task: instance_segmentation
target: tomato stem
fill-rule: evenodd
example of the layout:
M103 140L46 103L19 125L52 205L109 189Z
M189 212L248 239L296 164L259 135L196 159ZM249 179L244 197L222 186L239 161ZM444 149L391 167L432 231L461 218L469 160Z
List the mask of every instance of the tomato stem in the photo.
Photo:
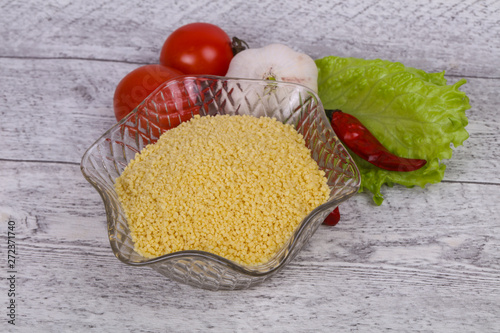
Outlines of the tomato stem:
M232 45L233 55L234 55L246 49L248 49L250 48L248 44L244 41L236 37L233 37L232 40L231 47Z

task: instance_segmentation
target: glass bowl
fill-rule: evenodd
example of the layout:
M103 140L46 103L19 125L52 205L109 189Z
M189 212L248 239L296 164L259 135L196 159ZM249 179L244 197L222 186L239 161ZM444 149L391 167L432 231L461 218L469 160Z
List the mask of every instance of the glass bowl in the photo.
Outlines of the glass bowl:
M129 115L107 131L84 153L81 163L81 170L88 182L92 184L102 197L106 211L108 231L111 248L118 259L129 265L150 267L171 279L194 286L210 290L248 288L264 281L285 267L297 254L327 216L341 203L357 193L360 185L360 174L353 160L336 136L326 116L322 105L317 95L302 85L283 82L203 76L185 76L165 83L149 96ZM182 251L153 258L146 258L135 252L125 215L114 188L115 180L127 165L142 148L157 141L162 133L197 114L202 116L213 115L247 115L272 117L284 123L291 124L302 134L320 168L325 171L330 191L329 200L315 209L304 218L288 241L267 263L254 266L245 266L208 252L198 251Z

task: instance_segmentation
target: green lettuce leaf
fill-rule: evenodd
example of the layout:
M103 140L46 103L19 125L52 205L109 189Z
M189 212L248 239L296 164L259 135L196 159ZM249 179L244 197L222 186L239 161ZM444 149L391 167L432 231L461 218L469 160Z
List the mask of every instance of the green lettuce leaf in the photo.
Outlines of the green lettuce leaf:
M318 85L318 93L325 109L339 109L358 118L389 151L401 157L424 159L428 162L423 168L410 172L385 171L367 162L351 152L361 172L362 182L360 191L369 190L376 204L380 205L383 200L381 189L382 185L392 186L397 183L409 187L417 186L424 187L427 183L439 183L443 178L446 166L441 160L452 158L452 145L456 147L462 144L469 136L465 128L468 122L465 112L470 106L468 97L458 88L467 82L463 78L452 85L448 85L443 73L428 73L418 69L407 67L400 63L381 60L370 60L329 56L315 61L319 69Z

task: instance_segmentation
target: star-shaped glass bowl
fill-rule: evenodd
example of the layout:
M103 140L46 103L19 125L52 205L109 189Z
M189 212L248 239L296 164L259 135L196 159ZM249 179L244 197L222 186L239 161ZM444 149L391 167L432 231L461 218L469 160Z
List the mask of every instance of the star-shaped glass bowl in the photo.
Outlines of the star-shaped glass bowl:
M327 118L319 97L305 86L292 83L207 76L183 76L163 84L149 96L131 113L103 134L84 154L81 163L81 169L84 176L95 188L102 197L106 211L109 241L112 249L118 259L129 265L149 267L176 281L205 289L244 289L262 282L284 268L297 254L327 216L342 202L356 194L360 185L360 174L353 160L335 134ZM154 258L145 258L136 252L125 215L114 187L115 180L129 163L142 148L157 141L162 133L193 117L195 115L205 116L224 115L249 115L257 117L272 117L284 123L293 125L303 136L312 156L326 174L330 191L329 200L316 208L305 217L285 244L267 263L254 266L245 266L211 253L194 250L177 252Z

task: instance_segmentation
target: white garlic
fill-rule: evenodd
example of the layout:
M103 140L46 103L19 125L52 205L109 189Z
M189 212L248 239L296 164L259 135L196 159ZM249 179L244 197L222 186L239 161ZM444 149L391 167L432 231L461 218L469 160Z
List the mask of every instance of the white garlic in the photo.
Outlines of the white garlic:
M317 94L317 87L318 69L313 59L307 55L302 53L296 52L287 46L280 44L273 44L260 48L253 48L242 51L234 56L231 62L226 77L257 79L290 82L297 83L306 86Z

